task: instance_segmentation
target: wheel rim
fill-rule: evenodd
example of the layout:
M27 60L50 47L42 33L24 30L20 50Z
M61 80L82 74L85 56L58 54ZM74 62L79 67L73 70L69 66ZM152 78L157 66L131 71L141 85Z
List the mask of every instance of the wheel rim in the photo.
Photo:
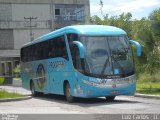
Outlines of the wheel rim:
M71 95L70 91L70 87L67 83L66 91L66 95L68 99Z

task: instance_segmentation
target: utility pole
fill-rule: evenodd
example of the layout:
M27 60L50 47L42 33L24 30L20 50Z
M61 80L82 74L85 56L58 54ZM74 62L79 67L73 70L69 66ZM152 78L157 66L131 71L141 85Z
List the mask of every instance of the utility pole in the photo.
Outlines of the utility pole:
M33 37L34 34L32 32L32 28L37 27L37 25L32 25L32 20L34 20L38 18L36 17L27 17L29 18L24 17L25 20L29 20L29 25L28 25L24 27L29 27L30 31L30 40L33 41L34 39L34 35Z

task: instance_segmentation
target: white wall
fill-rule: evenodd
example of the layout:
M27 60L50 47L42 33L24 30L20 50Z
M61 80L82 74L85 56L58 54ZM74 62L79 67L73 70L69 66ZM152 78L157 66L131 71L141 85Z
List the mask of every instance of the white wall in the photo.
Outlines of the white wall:
M37 20L48 20L52 19L49 17L51 17L50 10L50 5L48 4L12 4L12 19L13 21L16 20L24 21L24 17L37 17Z
M37 17L37 19L32 21L33 25L34 23L34 21L46 21L46 22L50 20L51 20L51 14L50 5L48 4L12 4L12 19L13 21L25 21L24 17L28 18L29 17ZM27 28L25 23L23 26L23 22L21 23L21 27L16 27L13 32L14 38L14 49L20 49L22 45L30 41L30 32L29 27ZM32 30L34 34L34 38L36 38L45 34L51 31L50 30L50 29L45 22L44 22L42 26L42 24L37 26L37 28L33 28ZM25 20L28 21L30 20Z
M30 42L30 31L28 30L22 29L24 30L14 30L14 49L19 49L23 46L21 45L28 43L26 42ZM50 30L48 29L42 29L34 30L33 28L34 38L37 38L45 34L50 32Z

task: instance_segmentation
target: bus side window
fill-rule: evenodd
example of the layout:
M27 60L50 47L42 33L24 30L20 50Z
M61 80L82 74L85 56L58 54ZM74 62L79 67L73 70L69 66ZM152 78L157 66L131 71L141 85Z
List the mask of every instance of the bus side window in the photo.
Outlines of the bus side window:
M74 57L75 61L75 68L79 70L80 72L82 69L81 62L79 50L77 46L74 47L75 55L75 59Z
M77 46L73 44L73 41L78 41L78 35L76 34L67 34L67 37L68 41L71 54L74 68L78 70L78 71L82 71L82 67L81 62L79 50Z
M28 48L27 46L26 51L26 61L29 62L30 56L29 46Z
M73 33L69 33L71 34L67 34L67 38L70 50L72 56L73 52L73 49L72 51L73 47L73 41L77 41L78 39L78 35ZM72 59L73 59L73 58L72 57Z
M47 59L48 57L47 51L48 51L47 45L48 41L46 42L44 42L42 48L43 49L42 52L42 59Z
M33 45L33 48L32 53L33 51L32 56L32 60L35 61L36 59L35 55L36 53L36 45Z
M38 43L38 48L37 55L37 59L40 60L42 55L41 56L42 50L42 43Z
M21 51L21 61L24 62L24 48L22 48Z
M72 44L73 41L78 41L78 35L73 33L69 33L71 34L67 34L67 37L69 45Z
M55 57L55 53L53 40L51 40L47 42L46 48L48 52L48 58L54 58ZM46 54L47 54L47 53L46 52Z
M30 46L30 61L33 61L33 48L34 50L33 46L34 45Z
M49 52L51 53L48 53L52 56L49 56L53 58L56 57L62 57L66 59L68 59L67 50L66 51L66 46L64 38L64 36L60 36L60 37L55 38L49 42L52 42L48 45L51 46L49 48Z
M39 46L35 45L34 58L34 60L38 60L38 47Z
M65 40L64 36L62 36L58 39L60 39L60 43L59 46L60 44L60 49L61 55L63 58L68 59L67 51L66 46Z

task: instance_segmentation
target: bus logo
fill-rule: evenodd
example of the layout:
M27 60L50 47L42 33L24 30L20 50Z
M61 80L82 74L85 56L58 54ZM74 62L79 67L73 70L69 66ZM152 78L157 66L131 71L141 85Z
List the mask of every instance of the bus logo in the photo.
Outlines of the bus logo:
M36 76L37 78L36 77L37 81L37 85L39 89L43 89L45 85L46 79L45 74L45 70L43 65L41 64L39 64L37 68Z
M60 68L64 68L65 66L65 61L64 60L62 61L49 62L49 66L55 69Z

